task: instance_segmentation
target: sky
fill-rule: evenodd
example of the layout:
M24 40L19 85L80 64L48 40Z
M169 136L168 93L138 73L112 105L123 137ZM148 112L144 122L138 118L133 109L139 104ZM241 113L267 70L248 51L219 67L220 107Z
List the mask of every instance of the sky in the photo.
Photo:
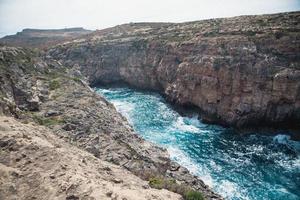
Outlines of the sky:
M13 34L25 28L38 28L42 29L53 28L58 28L83 27L89 29L101 29L125 23L134 22L180 22L222 17L227 17L243 15L262 14L274 13L292 11L300 11L300 0L0 0L0 37L9 34Z

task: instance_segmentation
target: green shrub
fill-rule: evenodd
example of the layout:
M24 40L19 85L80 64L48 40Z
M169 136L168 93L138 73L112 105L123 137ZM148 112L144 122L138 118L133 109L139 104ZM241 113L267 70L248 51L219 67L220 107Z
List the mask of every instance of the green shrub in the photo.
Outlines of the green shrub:
M76 77L72 77L72 80L76 82L80 82L82 80L80 78Z
M177 193L181 193L179 192L182 191L180 188L184 187L180 185L173 179L167 179L163 177L153 177L149 179L149 185L153 188L159 189L163 189L163 188Z
M185 200L204 200L204 198L202 194L202 193L192 190L188 190L190 191L185 192L184 197Z
M149 183L150 187L158 189L166 189L175 193L177 193L183 196L185 200L204 200L203 195L199 192L196 191L185 185L176 183L177 182L173 179L167 179L163 177L151 177L153 178L149 178Z
M50 90L54 90L60 87L60 84L58 80L52 80L51 82L50 80L49 88Z
M46 126L50 126L60 124L64 122L62 119L55 117L50 118L46 118L41 116L35 115L33 115L33 120L40 125Z
M150 178L149 183L149 184L152 188L161 189L163 188L164 184L164 180L160 178L156 177L152 178Z

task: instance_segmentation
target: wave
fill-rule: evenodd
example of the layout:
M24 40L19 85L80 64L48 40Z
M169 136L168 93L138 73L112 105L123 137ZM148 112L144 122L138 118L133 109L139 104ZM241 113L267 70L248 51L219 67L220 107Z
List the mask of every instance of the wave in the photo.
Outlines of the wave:
M181 165L187 168L190 172L191 173L198 176L205 184L212 188L217 192L227 199L233 199L237 198L240 199L247 200L250 198L246 195L246 191L242 191L244 190L238 186L238 184L231 182L227 180L222 180L218 181L213 178L209 169L202 165L200 165L195 162L183 151L178 148L171 146L167 148L168 152L170 155L171 159L177 162ZM215 163L211 163L211 165L214 165L214 169L218 168Z
M277 144L283 145L289 149L294 152L294 153L299 155L300 153L300 142L298 141L291 140L291 137L288 135L283 134L279 134L273 137L273 142Z
M122 114L129 122L131 124L133 123L132 119L130 115L131 115L133 110L135 109L135 105L133 103L127 102L117 100L113 100L110 102L112 102L118 112Z
M281 134L277 134L279 135L274 136L273 141L280 144L288 144L290 140L291 137L287 135Z
M166 147L171 159L177 162L182 166L183 166L189 170L189 172L200 177L201 180L207 185L211 187L213 187L213 179L210 174L208 169L200 165L195 162L183 151L178 148L173 146Z
M283 134L279 134L275 136L265 135L254 133L250 135L244 135L234 134L231 130L215 125L204 124L199 120L197 115L190 117L185 117L181 116L164 102L160 96L146 93L146 94L127 89L105 89L100 92L115 105L116 109L133 125L136 131L146 139L151 141L166 148L170 155L171 159L188 169L192 173L200 178L215 191L227 199L233 200L284 199L298 199L299 195L298 191L299 185L297 183L300 167L300 142L293 141L289 135Z
M250 200L250 199L246 194L242 194L244 193L242 189L238 186L238 184L231 182L227 180L223 180L218 182L218 186L215 187L217 192L218 192L226 199L237 199L246 200Z
M195 133L199 132L199 128L192 124L188 124L184 121L184 117L178 117L176 121L172 124L172 127L176 129L176 130L180 130L184 132L188 132Z

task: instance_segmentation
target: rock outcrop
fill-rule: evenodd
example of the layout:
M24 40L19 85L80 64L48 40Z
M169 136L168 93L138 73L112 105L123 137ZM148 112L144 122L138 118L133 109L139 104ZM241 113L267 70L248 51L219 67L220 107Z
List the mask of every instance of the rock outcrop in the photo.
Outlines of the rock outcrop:
M124 82L136 87L157 90L165 94L168 99L181 105L192 105L199 108L203 120L240 128L258 126L289 127L299 128L300 122L300 12L294 12L269 15L236 17L224 19L215 19L186 23L175 24L171 23L137 23L127 24L91 33L86 37L54 47L49 51L49 55L70 67L77 67L89 80L90 84Z
M2 175L0 181L3 197L17 193L16 199L27 199L44 193L50 197L61 199L70 196L74 199L83 198L85 194L91 198L98 194L97 199L102 199L103 193L111 187L112 192L105 193L114 200L114 195L119 195L118 199L126 195L127 191L133 194L144 193L137 198L170 199L179 198L177 194L164 191L150 190L146 193L139 189L145 185L145 189L149 186L146 181L156 178L164 180L171 180L171 184L176 184L173 190L179 194L188 189L200 191L206 199L223 199L216 194L197 177L190 174L187 169L170 160L167 151L144 140L135 133L125 118L117 112L113 105L97 94L88 86L83 75L75 68L67 68L57 61L40 55L31 50L5 46L0 48L0 115L15 117L19 123L10 118L0 118L0 166ZM108 162L117 171L115 175L98 171L102 166L106 166ZM55 163L70 164L67 170L63 170ZM128 182L117 175L126 170L123 175L128 175ZM91 172L83 173L86 164ZM130 182L135 176L135 180L130 191ZM12 175L16 170L21 177ZM28 192L38 185L34 193ZM88 160L77 163L86 156ZM89 185L82 186L78 183L85 183ZM68 180L75 183L67 185ZM38 125L42 125L48 128L43 129ZM26 158L22 157L22 153L26 154ZM45 179L42 185L38 184ZM77 170L78 177L74 174ZM134 187L140 183L140 187ZM108 178L114 179L109 182ZM90 185L92 190L87 189Z

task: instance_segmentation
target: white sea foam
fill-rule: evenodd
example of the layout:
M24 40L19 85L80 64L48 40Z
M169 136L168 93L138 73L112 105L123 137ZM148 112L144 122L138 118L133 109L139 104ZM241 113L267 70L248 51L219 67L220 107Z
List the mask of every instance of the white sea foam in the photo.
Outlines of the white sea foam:
M297 157L299 158L292 160L279 160L275 161L276 163L277 164L284 168L284 169L289 170L298 170L296 169L300 170L300 156Z
M200 178L216 192L220 194L227 199L232 199L246 200L250 198L257 199L247 187L247 184L239 183L239 177L235 177L235 171L230 177L226 174L231 168L227 169L227 165L231 165L238 169L253 167L252 162L253 156L266 158L268 160L274 160L277 165L281 166L288 171L294 172L300 169L300 158L299 154L292 154L298 158L292 157L286 157L285 153L280 151L273 151L269 154L265 155L269 148L264 144L252 142L258 140L254 134L251 142L242 144L238 141L234 141L223 139L215 141L214 134L220 134L222 129L208 125L203 124L198 120L198 116L188 117L180 117L177 112L170 110L164 103L159 102L156 107L156 113L150 112L151 116L159 112L163 125L145 131L145 135L148 140L165 145L169 153L172 160L176 161L181 165L187 168L192 174L196 175ZM117 110L133 124L132 121L136 122L138 119L138 114L135 109L141 109L139 104L141 100L145 105L150 107L154 105L155 101L160 99L154 99L154 97L141 98L138 94L134 94L138 97L135 99L127 98L132 96L121 90L114 91L108 90L103 90L100 92L110 96L118 100L111 100ZM286 146L293 150L300 151L300 142L292 141L289 135L281 134L273 137L272 148L278 144ZM211 155L211 158L202 158L201 155L197 156L193 149L200 149L202 148L215 148L215 154ZM181 140L185 140L190 138L184 136L190 133L197 133L201 138L202 142L181 143ZM277 193L287 193L286 188L274 187L269 184L266 188ZM257 171L249 170L250 176L257 178ZM220 144L228 148L228 152L215 146ZM244 145L247 151L239 150L239 145ZM138 112L146 112L144 109ZM152 102L147 102L150 98ZM214 161L215 156L218 160ZM255 180L260 181L259 177ZM160 120L158 117L154 120ZM258 189L256 186L252 189ZM232 141L232 148L230 145ZM268 184L267 181L264 185ZM167 130L164 130L165 126ZM220 160L223 162L218 162Z
M222 167L218 165L212 160L211 159L210 164L211 168L216 171L221 171L222 169Z
M168 152L170 155L171 159L176 161L177 162L181 165L187 168L191 173L200 177L204 182L206 184L211 187L213 186L213 179L210 174L208 170L197 164L188 156L181 150L175 147L171 146L169 147L167 147Z
M108 94L112 93L112 90L106 89L98 89L99 92L104 94L108 93Z
M196 175L204 181L204 183L213 188L220 194L224 197L230 199L238 198L239 199L246 200L250 199L245 195L243 194L242 189L238 187L238 185L227 180L217 181L217 182L213 180L212 176L210 175L210 171L206 168L200 165L198 165L194 162L181 150L175 147L170 147L168 148L167 148L170 155L172 159L176 161L181 165L187 168L191 173ZM217 171L219 167L218 165L217 167L215 163L209 163L212 164Z
M197 115L192 116L194 117L188 118L188 119L191 125L193 125L197 127L199 127L201 124L200 120L197 118L200 116Z
M170 155L171 159L175 160L176 161L180 164L187 168L190 172L196 174L198 170L197 165L188 157L190 156L185 155L185 153L181 150L175 147L168 147L167 149Z
M173 127L178 130L180 130L186 132L190 132L194 133L199 132L199 128L195 127L197 126L186 124L183 119L185 118L181 117L178 117L178 119L173 123Z
M274 142L281 144L288 144L290 139L290 136L282 134L278 134L280 135L276 135L273 139Z
M211 175L209 170L203 166L199 165L192 160L181 150L177 148L172 146L173 147L168 147L167 149L170 155L171 159L176 161L181 165L185 167L193 174L197 175L198 177L204 181L204 183L213 188L220 194L226 198L231 199L237 198L239 199L246 200L250 199L244 194L243 195L242 189L236 184L227 180L218 181L214 181ZM210 163L216 171L217 170L221 167L219 166L218 166L213 161Z
M132 124L131 118L130 115L133 110L134 110L135 106L134 104L127 102L115 100L113 100L111 101L116 108L118 112L119 112Z
M223 180L217 183L218 185L212 186L217 189L215 190L224 197L226 198L224 199L234 199L249 200L249 197L246 195L242 194L242 191L236 183L231 182L227 180Z
M298 141L291 140L291 137L288 135L280 134L273 137L273 142L277 143L278 144L286 145L289 149L293 151L299 155L300 151L300 142Z

